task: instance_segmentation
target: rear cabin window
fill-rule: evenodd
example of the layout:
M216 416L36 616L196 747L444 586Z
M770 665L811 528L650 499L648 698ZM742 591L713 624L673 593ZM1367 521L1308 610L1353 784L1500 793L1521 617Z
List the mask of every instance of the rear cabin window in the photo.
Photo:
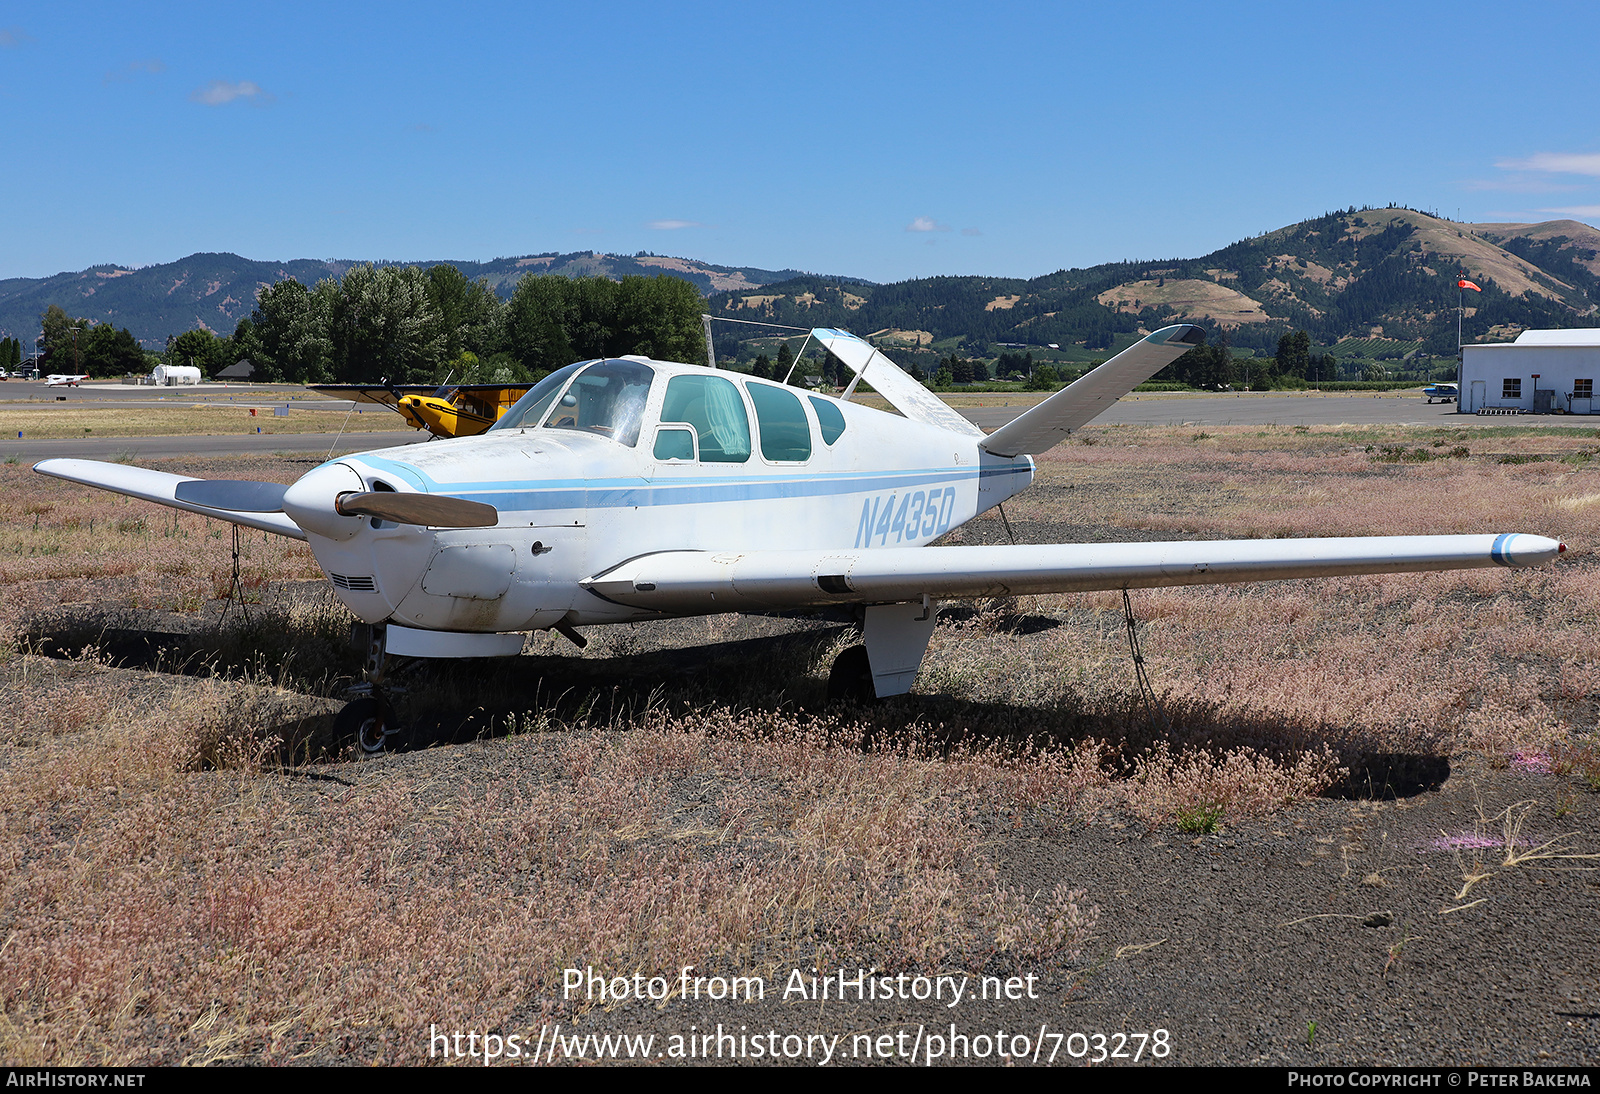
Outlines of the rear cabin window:
M683 375L672 378L668 383L661 413L661 424L683 423L692 427L697 435L699 458L702 462L744 463L751 454L751 440L748 415L735 385L729 380L714 376ZM673 439L669 436L657 442L656 459L672 459Z
M799 462L808 460L811 454L811 436L808 420L798 397L784 388L756 383L747 384L758 420L762 455L766 460L774 462Z
M809 400L817 417L823 440L830 447L845 430L846 425L844 417L838 406L831 401L810 395Z

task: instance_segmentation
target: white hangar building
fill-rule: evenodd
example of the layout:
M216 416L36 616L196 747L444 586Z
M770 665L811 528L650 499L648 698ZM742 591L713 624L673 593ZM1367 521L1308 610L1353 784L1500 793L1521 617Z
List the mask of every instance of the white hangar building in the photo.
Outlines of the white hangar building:
M1596 381L1600 379L1600 328L1525 330L1512 343L1467 345L1463 346L1458 407L1459 413L1502 412L1600 414L1600 399L1594 398Z

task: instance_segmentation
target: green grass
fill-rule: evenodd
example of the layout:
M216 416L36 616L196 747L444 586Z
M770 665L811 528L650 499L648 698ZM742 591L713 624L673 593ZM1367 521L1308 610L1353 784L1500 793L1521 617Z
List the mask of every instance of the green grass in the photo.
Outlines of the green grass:
M1210 834L1216 832L1225 810L1219 805L1203 804L1177 810L1176 819L1178 830L1188 834Z

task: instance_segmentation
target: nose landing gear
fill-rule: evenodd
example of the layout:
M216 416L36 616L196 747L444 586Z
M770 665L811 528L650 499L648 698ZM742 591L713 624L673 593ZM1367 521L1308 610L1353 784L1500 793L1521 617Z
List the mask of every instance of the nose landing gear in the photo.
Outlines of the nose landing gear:
M387 696L384 681L386 657L386 624L357 625L357 634L365 630L365 661L362 682L352 685L346 693L350 700L335 717L334 728L338 737L353 739L362 758L384 754L397 744L402 727Z

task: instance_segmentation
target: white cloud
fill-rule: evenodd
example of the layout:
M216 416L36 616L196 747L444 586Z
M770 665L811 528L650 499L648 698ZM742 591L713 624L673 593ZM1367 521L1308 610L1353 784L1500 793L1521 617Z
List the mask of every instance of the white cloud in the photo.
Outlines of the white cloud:
M1512 159L1497 161L1496 166L1504 170L1529 171L1600 176L1600 153L1537 153L1525 159Z
M906 226L905 231L912 232L946 232L950 230L948 226L939 223L929 217L919 216Z
M700 223L688 220L668 219L650 221L648 227L655 230L674 230L705 226Z
M969 227L961 229L961 235L969 237L977 237L983 234L980 230L974 227Z
M238 99L245 99L259 105L272 102L274 98L251 80L235 82L220 80L214 80L190 93L189 100L211 106L221 106Z
M19 47L27 42L32 41L31 37L17 26L0 28L0 47L11 48Z
M1564 214L1575 217L1590 218L1600 217L1600 205L1583 205L1568 207L1539 209L1540 213L1551 213Z

